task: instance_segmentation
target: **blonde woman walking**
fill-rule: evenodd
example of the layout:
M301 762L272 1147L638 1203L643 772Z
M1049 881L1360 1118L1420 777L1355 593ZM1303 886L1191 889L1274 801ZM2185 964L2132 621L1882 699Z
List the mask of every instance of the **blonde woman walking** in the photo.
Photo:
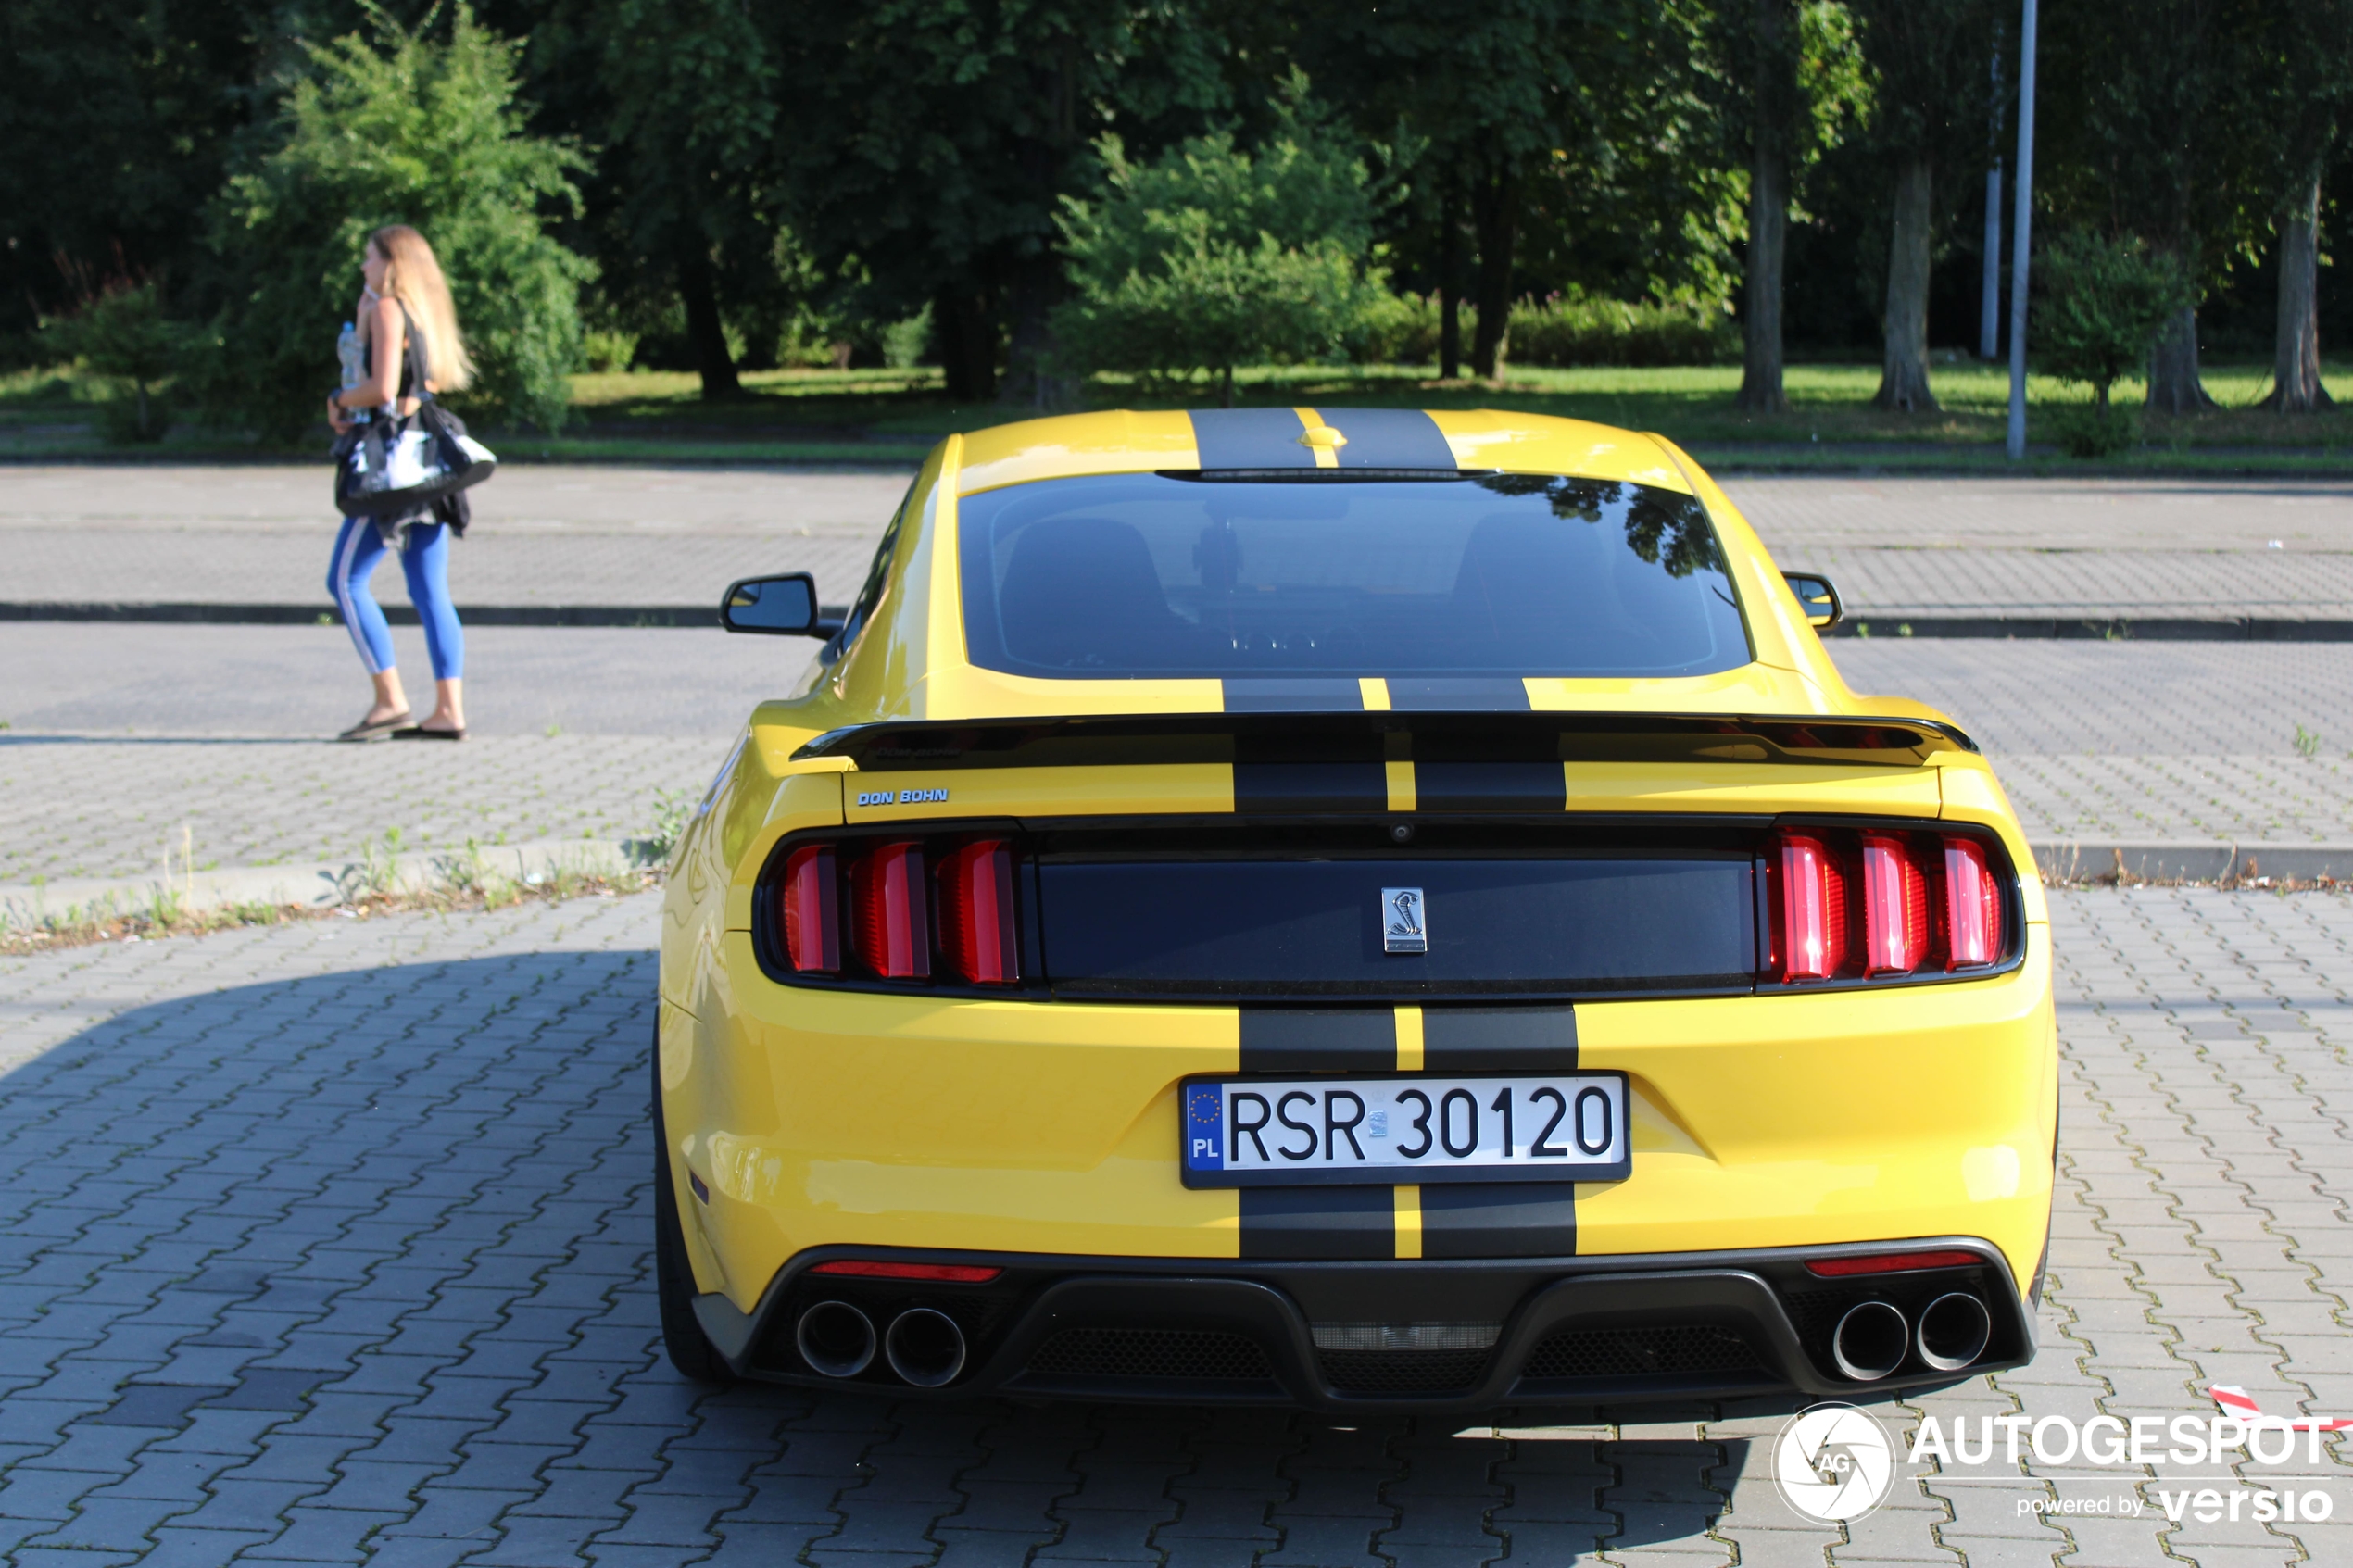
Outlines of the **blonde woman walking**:
M383 738L461 740L466 733L462 699L463 635L447 587L448 539L463 527L439 521L431 503L422 503L407 514L343 518L327 583L374 686L374 703L360 721L338 737L349 741ZM423 395L464 388L472 373L447 284L433 251L422 234L407 225L390 225L371 233L361 262L364 287L356 319L367 367L360 382L328 396L328 419L340 436L361 417L405 417L414 414ZM424 629L436 690L435 708L422 722L414 721L401 682L385 617L370 592L369 580L387 551L398 549L409 596Z

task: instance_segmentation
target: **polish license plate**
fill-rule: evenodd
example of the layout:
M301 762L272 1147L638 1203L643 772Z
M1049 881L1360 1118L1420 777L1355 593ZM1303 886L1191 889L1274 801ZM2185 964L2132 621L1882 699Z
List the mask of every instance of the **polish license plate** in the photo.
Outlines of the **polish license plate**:
M1188 1080L1183 1086L1183 1183L1189 1187L1350 1184L1414 1185L1446 1182L1606 1181L1631 1176L1627 1077L1617 1072L1534 1076L1357 1074L1293 1080L1234 1078Z

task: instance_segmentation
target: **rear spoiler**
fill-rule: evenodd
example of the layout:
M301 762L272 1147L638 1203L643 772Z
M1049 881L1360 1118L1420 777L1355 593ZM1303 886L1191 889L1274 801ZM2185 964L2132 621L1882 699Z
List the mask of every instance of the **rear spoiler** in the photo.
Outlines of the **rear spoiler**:
M1658 761L1917 765L1937 751L1977 752L1974 742L1955 725L1912 718L1556 712L1355 711L1352 712L1262 712L887 721L835 730L814 736L794 753L794 760L848 757L861 771L1224 762L1475 761Z

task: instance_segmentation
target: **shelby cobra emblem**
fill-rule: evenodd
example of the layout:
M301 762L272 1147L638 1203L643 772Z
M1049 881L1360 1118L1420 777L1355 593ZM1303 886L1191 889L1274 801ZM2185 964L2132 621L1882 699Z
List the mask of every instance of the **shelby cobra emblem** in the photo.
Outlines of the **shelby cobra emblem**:
M1424 892L1419 887L1390 887L1382 890L1384 919L1384 950L1390 953L1422 953L1427 951L1427 935L1424 921Z

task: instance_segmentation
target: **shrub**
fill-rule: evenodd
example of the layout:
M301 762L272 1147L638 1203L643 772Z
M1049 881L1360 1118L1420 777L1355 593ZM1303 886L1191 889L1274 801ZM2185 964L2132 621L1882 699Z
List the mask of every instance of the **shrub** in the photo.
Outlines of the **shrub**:
M1273 134L1254 152L1242 150L1223 132L1186 141L1149 165L1132 164L1114 136L1098 143L1107 189L1096 202L1066 199L1060 221L1076 297L1057 309L1053 321L1060 359L1080 370L1120 370L1164 376L1222 372L1225 402L1230 407L1236 364L1340 361L1363 340L1388 295L1381 272L1366 266L1375 196L1364 164L1303 99L1303 84L1296 82Z
M2039 413L2066 456L2082 458L2103 458L2115 457L2136 446L2141 433L2137 411L2110 405L2057 405Z
M1515 307L1509 322L1508 358L1515 363L1553 367L1708 365L1738 357L1737 329L1720 313L1681 307L1630 303L1570 295ZM1430 364L1438 360L1441 322L1436 296L1391 296L1367 311L1360 358L1365 363ZM1477 308L1466 302L1459 307L1460 331L1466 352L1477 331Z
M1738 356L1738 332L1726 316L1684 307L1591 297L1573 293L1514 309L1509 321L1507 342L1509 360L1525 365L1656 367L1714 364Z
M107 440L120 443L160 442L171 420L157 396L162 385L176 375L198 337L194 328L168 318L155 282L120 281L89 296L74 315L44 324L43 337L57 352L76 359L109 385L109 394L99 405L99 426Z
M371 7L372 38L352 33L326 45L304 44L310 70L285 97L267 135L215 197L209 213L220 346L203 375L205 400L226 420L292 439L321 418L324 395L333 384L335 325L353 317L366 236L384 223L409 222L427 236L447 274L477 371L472 388L449 399L467 413L558 429L568 416L568 373L581 358L578 289L592 269L543 231L543 219L579 208L571 176L586 164L570 144L528 134L517 88L520 46L481 27L462 3L453 11L447 43L433 42Z
M629 370L635 358L640 334L623 331L606 330L586 332L582 338L581 361L584 368L591 372L609 373Z
M2113 382L2145 366L2158 335L2169 319L2193 301L2193 291L2179 263L2172 257L2151 255L2138 239L2114 239L2082 231L2062 233L2041 257L2033 275L2042 302L2029 338L2039 369L2059 380L2091 385L2095 408L2105 420ZM2092 440L2113 439L2103 424Z

